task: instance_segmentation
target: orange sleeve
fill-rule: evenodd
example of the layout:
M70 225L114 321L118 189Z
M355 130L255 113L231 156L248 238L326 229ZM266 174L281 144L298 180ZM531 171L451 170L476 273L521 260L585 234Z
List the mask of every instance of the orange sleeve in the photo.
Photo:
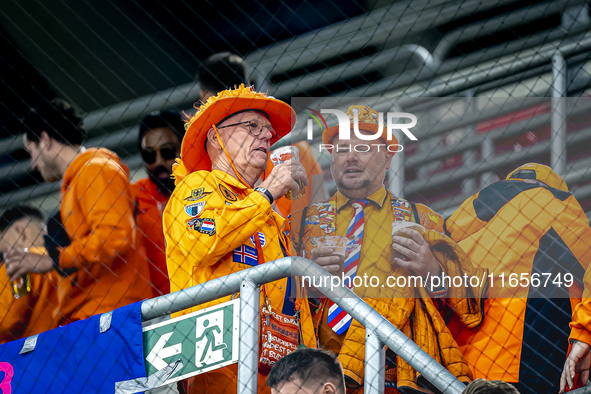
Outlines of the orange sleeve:
M553 222L553 228L586 271L583 280L584 288L582 301L573 309L573 321L570 323L571 331L570 339L575 339L591 345L591 332L588 327L591 327L591 271L589 262L591 261L591 228L587 217L575 197L571 196L564 202L562 211L557 214L556 218Z
M445 229L449 235L454 241L459 242L464 240L482 228L482 227L487 224L477 217L474 207L474 200L478 199L479 194L479 193L473 195L464 201L458 209L453 212L451 216L449 216L445 222Z
M300 152L300 161L305 169L306 170L310 185L312 182L312 175L324 174L322 168L317 160L313 154L311 146L305 141L300 141L294 145L297 146Z
M81 218L73 218L72 222L86 222L91 231L84 233L76 233L70 245L61 251L59 261L60 268L88 268L94 264L98 264L110 267L113 261L120 255L126 255L133 241L134 232L133 205L128 177L121 167L102 163L95 163L89 162L81 171L69 192L75 193L78 207L71 215L81 215Z

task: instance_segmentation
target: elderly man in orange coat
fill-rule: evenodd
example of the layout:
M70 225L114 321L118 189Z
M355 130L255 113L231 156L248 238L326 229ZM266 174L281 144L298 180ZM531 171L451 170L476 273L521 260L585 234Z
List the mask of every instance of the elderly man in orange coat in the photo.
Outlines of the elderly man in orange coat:
M80 119L66 102L55 98L52 102L43 102L36 110L32 110L23 121L25 128L23 137L26 150L31 154L32 167L40 171L46 182L63 181L60 192L60 210L48 223L47 254L39 255L14 249L5 256L8 276L13 280L29 272L45 273L54 270L63 277L58 286L58 307L56 311L56 322L61 325L115 309L150 296L149 277L145 260L139 258L128 169L113 152L103 149L85 149L81 146L84 134L80 126Z
M190 120L181 150L181 160L173 169L176 181L176 187L164 212L163 219L167 248L167 264L172 292L199 284L281 258L289 256L290 245L283 228L284 219L272 210L271 204L293 187L297 193L298 187L294 179L306 179L306 172L300 164L284 163L274 167L269 176L259 187L253 186L265 169L271 144L290 132L295 115L291 107L285 103L241 85L239 88L220 92L207 100ZM301 337L301 344L314 348L316 344L308 303L291 297L291 289L299 288L296 278L284 278L261 286L261 299L265 307L287 316L299 316ZM190 378L188 386L189 393L233 393L237 390L236 364ZM198 310L230 300L230 296L196 306L193 310ZM259 390L271 392L265 385L263 360L259 373Z

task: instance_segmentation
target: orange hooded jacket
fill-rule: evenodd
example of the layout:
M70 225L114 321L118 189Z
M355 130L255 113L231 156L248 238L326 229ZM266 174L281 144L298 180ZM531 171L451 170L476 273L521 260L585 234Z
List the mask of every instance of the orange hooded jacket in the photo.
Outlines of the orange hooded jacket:
M226 173L218 170L193 172L178 182L163 215L163 220L167 245L167 262L172 292L207 282L257 265L259 256L254 241L254 235L259 237L262 249L264 262L269 262L285 257L290 249L288 240L282 232L284 220L274 211L266 198ZM188 393L215 392L233 393L236 389L236 366L232 365L190 378ZM290 288L295 282L284 278L265 285L270 303L274 310L293 316L294 303L290 296ZM302 340L307 347L315 347L316 341L308 303L303 301L300 312ZM176 313L174 317L231 300L231 295ZM265 376L259 375L259 392L271 392L265 385ZM262 289L260 301L263 306L264 298Z
M591 259L591 230L588 219L574 196L565 191L517 180L507 180L494 183L466 200L446 221L446 228L450 235L468 254L476 267L488 268L493 277L485 304L485 317L481 326L471 330L453 321L449 324L457 334L456 339L476 378L522 383L532 375L534 380L547 379L539 388L546 391L558 383L568 344L568 325L571 320L571 303L577 303L569 300L569 290L573 295L574 285L570 289L564 285L564 274L571 273L575 283L583 278L584 270ZM575 309L572 337L590 339L584 328L589 319L589 309L584 305ZM539 278L539 282L532 281L533 286L510 285L508 277L514 273L521 283L527 284L521 278ZM562 285L558 287L557 274L561 275ZM501 281L501 273L505 277L504 287Z
M65 172L60 193L60 211L57 218L67 233L67 241L55 250L48 250L57 272L64 276L58 287L58 303L57 318L60 325L73 321L81 320L140 300L151 295L146 262L137 254L138 244L133 216L133 202L129 180L129 171L116 154L105 149L88 149L75 158Z
M138 236L143 247L141 252L144 253L148 262L151 282L153 290L156 295L168 294L170 291L170 285L166 263L166 259L165 244L162 221L162 214L168 201L168 198L159 193L157 186L147 177L131 184L135 205L135 219L138 230Z

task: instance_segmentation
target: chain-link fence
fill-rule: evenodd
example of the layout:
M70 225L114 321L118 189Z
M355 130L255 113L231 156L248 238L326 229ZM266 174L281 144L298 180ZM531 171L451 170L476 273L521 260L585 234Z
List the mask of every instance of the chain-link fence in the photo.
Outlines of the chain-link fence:
M162 385L171 392L269 392L264 379L276 384L330 384L342 392L457 392L476 377L513 383L522 393L557 392L571 339L590 345L584 275L591 256L590 237L591 189L589 113L591 22L588 2L579 0L409 1L233 2L212 3L25 1L6 1L0 6L3 92L0 155L0 245L4 264L0 268L0 360L1 392L115 391L138 392ZM319 379L295 357L270 373L271 365L299 346L321 347L337 356L346 380ZM260 270L256 280L247 276L259 265L295 255L313 260L333 276L308 275L297 263L291 274ZM284 157L270 153L289 145L298 147L298 164L286 165ZM342 295L327 297L328 287L351 289L366 302L359 305ZM368 307L389 323L386 329L363 317ZM421 349L399 345L385 334L407 337ZM330 371L330 361L307 354L304 359ZM256 300L260 291L261 305L236 301L238 293ZM149 298L142 306L116 309ZM126 343L131 346L119 353L111 348ZM582 359L590 350L580 345Z

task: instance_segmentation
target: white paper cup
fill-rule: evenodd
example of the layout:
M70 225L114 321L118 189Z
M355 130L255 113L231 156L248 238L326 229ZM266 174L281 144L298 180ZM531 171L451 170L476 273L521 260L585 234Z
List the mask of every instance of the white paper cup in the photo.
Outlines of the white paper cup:
M321 237L316 237L312 240L316 243L316 247L329 247L334 249L332 255L340 258L338 263L340 267L340 272L342 272L344 268L344 264L346 253L347 246L349 242L348 238L341 236L325 236Z

